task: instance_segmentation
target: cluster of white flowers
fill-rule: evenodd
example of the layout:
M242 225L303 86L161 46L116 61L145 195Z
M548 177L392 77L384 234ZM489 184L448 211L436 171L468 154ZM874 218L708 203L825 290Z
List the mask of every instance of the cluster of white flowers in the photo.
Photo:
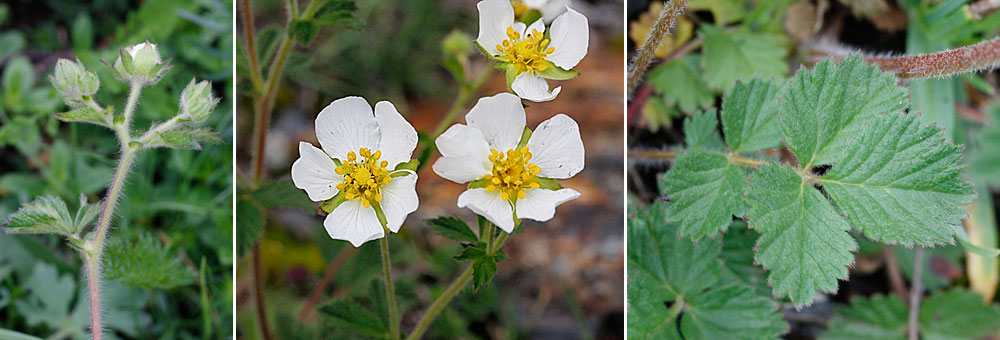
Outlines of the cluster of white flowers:
M526 128L526 113L521 99L540 101L554 99L560 88L550 92L544 77L571 69L586 55L588 32L587 18L566 6L566 0L553 0L557 7L545 6L548 1L486 0L478 3L481 19L479 43L491 58L506 65L511 89L517 96L507 93L481 98L466 116L466 124L455 124L437 138L435 143L441 155L431 167L438 176L469 187L457 199L458 207L472 210L507 232L513 232L522 218L545 222L553 217L557 206L580 196L579 192L561 186L557 180L570 178L583 170L585 155L578 124L566 114L558 114L543 122L533 131ZM291 175L295 186L306 191L311 200L322 203L328 213L323 224L331 238L349 241L357 247L368 241L385 237L385 231L398 232L406 216L417 209L419 202L415 187L417 178L410 161L418 140L416 132L389 101L378 102L373 109L364 98L346 97L333 102L319 113L314 125L321 149L302 141L299 146L300 158L292 164ZM543 16L529 26L515 21L515 6L539 10ZM546 21L553 23L544 36Z

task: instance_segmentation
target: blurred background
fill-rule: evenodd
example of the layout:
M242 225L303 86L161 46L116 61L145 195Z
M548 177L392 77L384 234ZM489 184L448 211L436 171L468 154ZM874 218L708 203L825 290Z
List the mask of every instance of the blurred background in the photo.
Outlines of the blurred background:
M737 79L747 79L755 74L780 81L828 56L823 52L836 48L882 55L917 54L935 52L995 39L1000 31L1000 14L997 1L929 0L774 0L691 0L672 33L656 51L654 62L628 103L627 113L628 177L627 187L630 212L667 197L660 187L661 176L672 164L664 159L645 159L633 151L679 150L684 141L683 119L701 110L721 108L722 96ZM974 204L965 207L970 217L963 222L970 238L990 247L997 247L997 215L1000 211L1000 106L997 101L1000 78L995 70L942 79L901 80L899 85L910 87L910 112L920 112L923 120L945 128L945 134L957 144L964 144L964 180L975 184L978 196ZM897 293L909 283L914 267L914 249L879 244L853 232L861 247L848 279L840 282L836 294L818 294L814 305L798 310L785 300L778 300L791 327L784 339L815 339L822 334L836 307L846 305L854 297ZM960 245L924 249L922 284L930 292L966 286L988 301L997 301L998 264L995 258L986 258L965 251ZM723 236L726 243L739 245L726 259L726 266L747 269L743 278L770 297L764 270L754 262L751 247L760 235L737 219ZM664 5L664 1L628 0L628 56L635 55ZM782 150L761 152L764 157L792 156Z
M58 122L52 114L68 110L47 78L59 58L77 59L99 76L101 85L96 101L123 109L128 87L114 78L99 59L114 62L121 47L147 41L155 43L164 59L173 57L174 68L154 87L144 89L133 121L137 129L171 118L177 111L180 92L192 78L212 80L214 94L223 99L205 125L220 133L225 144L206 144L201 151L157 149L140 154L129 175L110 235L111 239L148 240L148 244L161 244L170 251L170 261L180 263L171 287L135 287L107 275L102 292L109 339L226 339L232 336L232 107L232 1L223 0L102 0L85 2L64 0L11 0L0 4L0 220L17 210L20 205L42 195L59 195L75 212L80 192L91 202L100 201L111 178L120 148L112 132L96 125ZM60 237L39 235L8 236L0 232L0 327L49 339L89 339L89 309L79 254ZM148 268L154 272L165 268Z
M577 68L583 76L551 85L563 85L561 95L551 103L527 103L527 121L530 128L557 113L566 113L579 122L587 154L585 171L562 184L580 191L583 197L560 206L554 219L544 224L526 220L522 232L510 238L504 248L512 259L499 263L497 276L490 285L473 295L468 287L433 324L427 339L622 339L624 302L622 155L624 35L622 24L624 2L611 0L573 0L572 7L587 16L591 25L589 53ZM430 132L448 111L459 87L443 65L442 39L455 29L474 39L479 30L475 0L414 0L410 1L357 1L356 18L364 25L359 30L323 28L308 47L297 46L288 63L285 80L278 91L265 149L265 181L288 183L291 163L298 158L298 141L316 142L314 120L319 111L333 100L350 95L364 96L370 104L389 99L418 131ZM335 331L314 310L334 298L366 296L375 281L381 281L380 257L377 242L370 242L356 250L346 242L329 239L316 208L300 189L282 190L282 200L297 201L298 208L269 209L260 244L262 279L272 333L286 339L351 338L347 333ZM476 217L471 211L456 208L457 197L465 187L437 177L428 166L421 170L417 190L422 204L390 241L397 294L403 311L402 330L409 331L437 293L459 274L466 264L452 258L461 247L431 231L423 220L441 215L453 215L472 223ZM284 1L252 1L252 11L257 31L257 50L269 56L287 21ZM254 117L247 82L240 82L237 109L237 170L240 181L249 180ZM237 339L257 339L248 261L240 260L237 269ZM490 77L461 114L462 118L477 98L506 91L504 75L489 69ZM473 48L467 52L473 73L492 66ZM237 76L246 80L246 60L238 59ZM317 293L325 274L330 282ZM238 31L243 29L242 13L237 18Z

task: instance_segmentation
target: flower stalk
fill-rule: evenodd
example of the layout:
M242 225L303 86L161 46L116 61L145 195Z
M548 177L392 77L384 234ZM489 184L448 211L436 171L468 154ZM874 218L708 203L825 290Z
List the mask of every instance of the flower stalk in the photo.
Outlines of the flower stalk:
M386 298L387 298L391 338L395 340L400 339L400 324L398 311L395 296L394 282L392 278L391 271L390 255L388 245L388 237L384 237L380 240L382 263L384 274Z

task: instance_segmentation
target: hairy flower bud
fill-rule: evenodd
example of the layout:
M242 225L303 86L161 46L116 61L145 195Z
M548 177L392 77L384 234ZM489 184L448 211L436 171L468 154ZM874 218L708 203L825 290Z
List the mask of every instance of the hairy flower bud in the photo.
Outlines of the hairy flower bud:
M473 38L466 33L459 30L452 30L444 39L442 43L442 48L446 55L465 56L472 48L472 44Z
M163 75L173 66L169 64L170 59L162 61L155 44L147 42L126 47L121 49L119 58L114 62L113 69L116 77L121 80L129 83L136 82L140 83L145 86L150 86L156 84Z
M220 98L212 98L211 83L208 81L203 81L196 83L194 78L181 93L180 101L181 115L185 115L187 119L200 122L206 120L219 102Z
M84 97L91 96L97 92L100 84L98 77L93 73L86 70L84 66L78 61L73 61L66 59L59 59L55 68L55 76L49 75L50 80L53 85L62 96L67 104L73 107L79 107L84 105Z

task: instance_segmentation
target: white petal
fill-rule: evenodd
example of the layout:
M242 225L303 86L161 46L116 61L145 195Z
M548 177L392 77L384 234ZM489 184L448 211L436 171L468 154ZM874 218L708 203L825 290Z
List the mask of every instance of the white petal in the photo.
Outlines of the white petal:
M337 194L336 185L344 180L342 176L335 173L334 170L336 166L332 159L321 150L306 142L300 142L299 147L300 158L293 163L291 170L292 181L296 187L305 190L309 197L313 201L322 201L331 198Z
M506 29L514 24L514 13L513 8L509 0L485 0L480 2L476 5L479 12L479 33L476 42L492 55L499 55L500 53L496 48L506 37Z
M523 0L522 3L527 7L530 9L540 9L550 1L547 0Z
M540 19L538 20L537 20L525 29L522 35L533 34L536 30L539 34L544 35L545 29L544 21Z
M379 127L380 138L377 149L381 151L381 159L386 160L390 170L395 168L396 165L409 161L417 144L418 138L417 133L410 123L406 121L396 109L393 104L387 101L380 101L375 106L375 117Z
M511 85L511 89L520 97L524 99L536 102L543 102L555 99L561 90L561 87L557 87L550 93L547 81L543 78L531 72L524 72L517 76Z
M379 136L378 124L375 118L371 107L366 100L360 97L345 97L332 102L319 113L315 123L316 135L324 151L333 158L346 159L348 152L353 151L357 153L361 147L374 149L378 146Z
M439 157L432 166L433 171L442 178L461 184L477 180L491 173L490 162L477 155L467 155L455 157Z
M549 31L551 42L549 46L555 50L546 59L553 62L555 65L568 70L576 66L583 58L587 53L589 41L589 26L587 18L578 12L570 8L566 8L566 12L556 18L553 22Z
M455 157L469 155L481 155L482 159L487 160L490 152L490 148L482 132L479 130L466 125L456 124L449 128L435 140L435 144L442 156L451 157Z
M530 162L542 168L539 176L549 178L563 179L571 177L583 170L585 161L585 152L578 125L573 119L564 114L558 114L539 124L532 134L527 144L532 157Z
M368 241L380 238L384 236L384 229L380 224L373 208L363 206L360 199L354 199L342 203L338 206L328 215L324 221L324 226L331 238L336 239L349 241L354 247L359 247L364 243Z
M394 177L390 183L382 186L382 200L380 204L387 221L387 228L394 233L399 231L399 229L408 215L417 209L419 202L415 187L417 179L417 174L409 174L409 175L398 177Z
M564 188L556 191L544 189L528 189L524 190L525 198L517 200L517 214L519 218L526 219L530 219L542 222L548 221L554 216L556 207L568 201L579 197L580 193L568 188Z
M480 98L477 103L466 116L466 121L470 127L480 130L490 148L503 152L517 146L525 127L525 111L518 96L508 93L502 93L489 97Z
M509 202L502 199L499 191L489 192L482 188L465 190L458 198L458 208L468 208L477 214L484 217L508 233L512 232L514 228L513 211Z
M552 23L555 18L564 13L565 13L570 4L570 0L550 0L545 6L540 9L543 19L547 23Z

